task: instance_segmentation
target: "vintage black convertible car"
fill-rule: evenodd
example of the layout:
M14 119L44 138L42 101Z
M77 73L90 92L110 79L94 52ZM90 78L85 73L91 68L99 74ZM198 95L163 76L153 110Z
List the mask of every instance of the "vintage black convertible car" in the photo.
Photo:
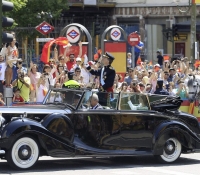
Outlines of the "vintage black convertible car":
M101 93L85 90L53 89L48 92L43 104L17 104L0 108L0 158L5 159L12 167L20 169L27 169L32 167L37 161L40 156L65 157L108 157L127 156L154 155L159 161L170 163L176 161L179 157L181 153L192 153L200 150L200 128L197 118L189 114L178 111L182 101L177 97L167 97L156 100L158 96L130 93L123 93L113 94ZM91 95L95 92L103 108L91 109Z

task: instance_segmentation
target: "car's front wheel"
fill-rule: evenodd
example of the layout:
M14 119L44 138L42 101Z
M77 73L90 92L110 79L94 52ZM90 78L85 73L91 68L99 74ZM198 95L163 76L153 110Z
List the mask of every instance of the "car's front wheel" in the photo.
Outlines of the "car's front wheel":
M37 143L35 139L31 137L22 137L15 141L12 147L7 153L6 157L8 164L14 168L21 169L26 169L30 168L37 162L39 155L39 148Z
M169 138L165 143L163 149L163 153L162 155L158 155L156 156L157 160L163 163L171 163L175 161L180 157L182 148L181 143L175 138Z

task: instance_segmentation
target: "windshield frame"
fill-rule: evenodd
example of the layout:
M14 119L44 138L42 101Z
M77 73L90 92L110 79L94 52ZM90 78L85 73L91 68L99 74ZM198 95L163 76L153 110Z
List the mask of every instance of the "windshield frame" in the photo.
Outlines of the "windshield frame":
M56 92L54 93L63 92L71 92L69 91L76 93L76 92L80 94L80 98L78 103L77 104L74 108L75 109L77 109L80 104L80 103L85 92L84 90L69 89L63 88L53 88L49 89L49 90L42 103L44 105L48 104L49 103L51 102L48 102L49 98L50 98L51 92ZM66 102L60 102L66 105L67 107L67 105L71 106L73 105ZM55 99L55 97L53 102L50 103L57 105L56 104Z

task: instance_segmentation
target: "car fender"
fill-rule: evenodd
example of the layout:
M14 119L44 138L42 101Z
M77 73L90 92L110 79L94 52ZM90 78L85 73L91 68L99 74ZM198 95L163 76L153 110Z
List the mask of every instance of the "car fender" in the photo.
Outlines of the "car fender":
M70 152L76 152L72 143L73 141L74 133L72 132L66 136L67 135L62 136L62 134L60 136L59 134L48 130L43 124L46 124L47 127L49 127L48 123L57 123L57 120L63 117L59 117L57 114L57 118L53 120L53 115L49 115L40 123L38 122L27 118L21 119L22 118L15 119L13 120L4 127L1 133L0 143L0 147L7 149L9 149L13 144L15 140L23 135L29 135L36 136L39 141L41 146L48 152L49 149L52 150L61 145L65 145L65 148ZM50 144L52 148L49 148L49 147L48 144ZM61 134L62 133L61 130L59 130ZM57 128L60 127L59 124Z
M163 153L163 147L165 143L169 138L174 137L178 139L183 146L188 148L191 149L195 148L195 142L199 142L200 144L200 140L199 138L188 126L181 122L177 121L166 121L168 122L164 122L157 126L154 132L153 137L152 144L153 142L153 151L154 155L159 155Z

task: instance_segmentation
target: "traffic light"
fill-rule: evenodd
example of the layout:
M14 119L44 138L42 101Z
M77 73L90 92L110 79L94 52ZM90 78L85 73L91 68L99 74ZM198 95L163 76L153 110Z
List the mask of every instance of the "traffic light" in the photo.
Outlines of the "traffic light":
M177 25L173 25L172 32L173 36L178 36L178 26Z
M2 16L2 12L6 12L7 11L12 11L14 6L12 2L10 2L2 0L1 7L2 11L1 13L0 11L0 18L1 19L0 24L0 47L2 42L5 43L7 43L12 42L13 38L13 35L8 33L6 33L2 31L3 27L11 27L13 25L14 21L12 18Z
M95 34L95 36L100 34L100 23L96 22L98 23L95 23L94 36Z

